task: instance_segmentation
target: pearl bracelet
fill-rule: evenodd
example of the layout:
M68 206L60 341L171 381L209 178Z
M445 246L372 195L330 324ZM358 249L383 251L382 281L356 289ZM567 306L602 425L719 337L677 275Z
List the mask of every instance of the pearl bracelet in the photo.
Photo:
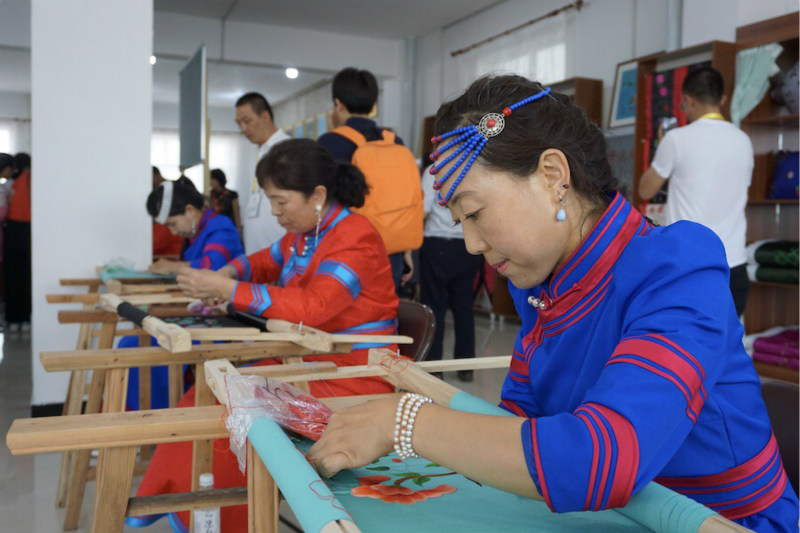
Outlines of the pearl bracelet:
M414 422L421 406L427 403L433 403L430 398L414 393L406 393L400 399L396 413L394 439L394 450L401 459L416 458L420 457L414 450L412 444L412 438Z

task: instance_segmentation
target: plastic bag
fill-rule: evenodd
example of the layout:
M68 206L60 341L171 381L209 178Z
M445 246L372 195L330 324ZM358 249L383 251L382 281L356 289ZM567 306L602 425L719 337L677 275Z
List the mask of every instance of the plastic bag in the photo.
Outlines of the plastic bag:
M255 420L262 417L268 417L274 420L282 427L316 441L321 437L331 415L331 410L315 398L289 384L262 376L242 375L226 375L225 379L228 408L228 415L226 419L226 426L230 433L230 447L236 456L241 472L245 473L246 461L246 441L247 435Z

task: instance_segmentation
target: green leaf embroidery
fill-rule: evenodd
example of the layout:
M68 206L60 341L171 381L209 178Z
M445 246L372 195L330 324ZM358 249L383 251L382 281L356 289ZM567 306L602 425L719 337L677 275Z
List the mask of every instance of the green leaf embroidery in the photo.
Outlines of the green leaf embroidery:
M388 471L389 469L389 467L385 466L379 466L375 467L366 467L367 470L376 471Z
M430 478L425 476L421 476L421 477L416 478L412 481L419 486L423 486L423 484L431 480L430 479Z
M440 467L440 465L431 462L424 466L429 467Z
M420 477L420 474L416 473L409 472L407 473L395 473L391 474L392 476L399 477L406 477L411 478L416 477Z

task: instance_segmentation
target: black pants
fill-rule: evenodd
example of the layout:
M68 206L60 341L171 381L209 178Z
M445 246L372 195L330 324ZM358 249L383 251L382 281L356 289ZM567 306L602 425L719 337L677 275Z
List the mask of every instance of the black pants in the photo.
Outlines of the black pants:
M390 264L392 271L392 276L395 288L395 292L399 294L401 280L403 273L405 264L402 251L397 253L391 254L387 257L389 257Z
M13 323L26 322L30 321L31 311L31 224L27 222L18 222L8 220L5 225L4 246L4 268L6 295L6 322Z
M750 282L747 273L746 263L730 268L730 288L735 304L737 315L741 316L744 312L750 285Z
M454 355L457 359L475 357L475 340L473 306L473 286L475 278L482 263L482 257L468 254L462 239L446 239L431 237L426 237L421 248L420 267L421 301L433 310L436 321L435 337L428 357L429 361L442 359L445 316L448 308L452 311L455 325L455 340Z

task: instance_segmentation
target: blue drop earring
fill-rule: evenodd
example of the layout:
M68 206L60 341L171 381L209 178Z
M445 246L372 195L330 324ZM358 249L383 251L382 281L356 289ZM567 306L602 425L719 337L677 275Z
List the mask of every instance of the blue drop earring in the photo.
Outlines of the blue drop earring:
M566 220L566 213L563 202L563 197L561 193L559 193L558 196L560 204L560 208L557 213L557 217L556 217L559 222ZM561 184L562 191L563 191L569 188L569 184Z

